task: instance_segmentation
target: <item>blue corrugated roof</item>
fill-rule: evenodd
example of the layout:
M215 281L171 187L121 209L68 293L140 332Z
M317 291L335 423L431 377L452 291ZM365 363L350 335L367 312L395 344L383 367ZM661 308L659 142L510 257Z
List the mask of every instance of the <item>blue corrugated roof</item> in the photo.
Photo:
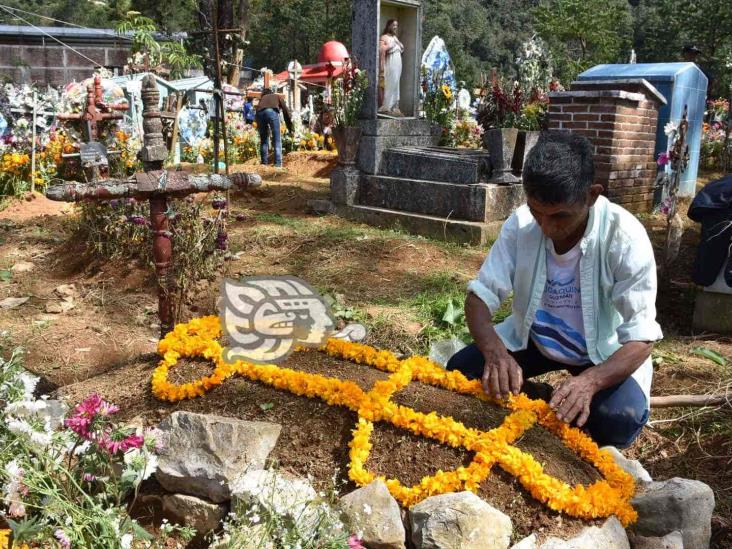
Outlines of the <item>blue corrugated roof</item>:
M658 81L673 81L679 74L689 70L701 71L698 66L690 62L673 62L671 63L648 63L626 64L606 64L598 65L582 73L578 77L579 80L591 80L601 78L630 78L632 77L650 79Z

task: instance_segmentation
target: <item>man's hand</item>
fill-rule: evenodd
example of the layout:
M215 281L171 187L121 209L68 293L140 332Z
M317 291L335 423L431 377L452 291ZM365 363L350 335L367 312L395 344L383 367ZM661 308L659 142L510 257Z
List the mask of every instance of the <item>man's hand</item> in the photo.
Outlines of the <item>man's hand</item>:
M597 391L595 381L588 376L579 375L568 379L555 391L549 404L552 409L557 413L558 418L566 423L571 424L576 421L577 427L581 427L586 423L590 413L590 405L593 397Z
M507 399L510 393L519 394L523 382L522 369L508 352L484 352L485 363L484 372L482 378L482 385L485 392L492 397L496 399Z

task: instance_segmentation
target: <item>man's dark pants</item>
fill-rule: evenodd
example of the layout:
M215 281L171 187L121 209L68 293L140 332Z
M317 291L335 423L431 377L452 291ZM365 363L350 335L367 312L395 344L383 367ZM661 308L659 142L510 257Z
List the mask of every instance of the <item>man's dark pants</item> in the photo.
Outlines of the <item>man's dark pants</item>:
M610 445L620 448L625 448L633 442L647 421L649 413L646 406L646 398L639 385L630 377L618 385L599 391L592 399L590 416L584 427L600 446ZM579 375L585 367L573 367L549 359L540 352L530 339L528 349L521 351L509 352L522 369L524 380L552 371L566 370L573 376ZM456 353L448 362L447 370L460 370L468 379L481 379L484 368L484 356L474 343Z
M282 149L280 123L279 111L271 108L267 108L262 110L257 110L256 117L260 139L260 145L261 163L266 166L269 161L269 136L272 135L275 158L275 167L282 167Z

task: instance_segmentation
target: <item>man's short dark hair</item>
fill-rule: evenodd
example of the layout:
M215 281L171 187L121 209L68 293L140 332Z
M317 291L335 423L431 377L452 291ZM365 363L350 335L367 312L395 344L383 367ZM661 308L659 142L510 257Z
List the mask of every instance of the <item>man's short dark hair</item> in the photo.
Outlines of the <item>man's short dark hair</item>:
M594 176L593 147L585 137L565 131L546 131L541 134L537 143L528 155L523 168L523 184L526 195L545 204L573 204L585 199L589 187L593 184Z

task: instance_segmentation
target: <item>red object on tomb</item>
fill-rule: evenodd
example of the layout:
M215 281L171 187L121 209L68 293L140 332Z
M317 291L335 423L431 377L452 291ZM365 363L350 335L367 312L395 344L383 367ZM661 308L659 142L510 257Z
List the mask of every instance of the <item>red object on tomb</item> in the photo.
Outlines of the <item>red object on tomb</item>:
M334 40L325 43L321 48L318 57L318 64L337 63L343 63L344 59L349 58L350 54L344 44Z
M337 41L329 41L322 46L316 64L304 65L299 80L301 81L324 84L331 78L339 77L342 73L344 60L350 57L348 50L343 44ZM287 71L283 71L275 75L275 79L280 82L290 79Z

